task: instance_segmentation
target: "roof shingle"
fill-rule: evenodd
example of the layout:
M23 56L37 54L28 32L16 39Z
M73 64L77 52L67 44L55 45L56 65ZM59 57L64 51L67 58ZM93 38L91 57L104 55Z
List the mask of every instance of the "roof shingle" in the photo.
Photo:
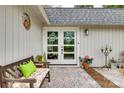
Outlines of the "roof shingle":
M73 8L45 8L46 13L51 24L60 24L58 25L65 24L77 24L75 25L82 24L98 24L113 25L124 25L124 11L123 7L122 9L89 9Z

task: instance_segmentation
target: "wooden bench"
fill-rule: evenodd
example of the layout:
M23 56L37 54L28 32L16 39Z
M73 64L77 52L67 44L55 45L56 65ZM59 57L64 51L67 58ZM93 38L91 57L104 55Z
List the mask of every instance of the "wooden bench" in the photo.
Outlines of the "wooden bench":
M7 88L11 87L13 88L14 83L16 86L17 87L23 88L22 87L26 88L29 87L27 88L41 87L43 83L46 78L48 79L48 82L50 82L50 73L49 66L49 62L34 62L34 59L32 55L31 57L27 58L24 59L17 62L16 62L9 64L8 64L4 66L0 66L0 87L3 88ZM20 71L19 72L19 68L18 70L20 64L23 64L28 63L26 62L30 60L32 60L35 64L37 68L36 72L35 72L28 78L24 78ZM46 68L41 68L44 66ZM21 86L17 86L17 84L19 85ZM38 85L38 86L36 85L37 83ZM32 76L35 75L37 76Z

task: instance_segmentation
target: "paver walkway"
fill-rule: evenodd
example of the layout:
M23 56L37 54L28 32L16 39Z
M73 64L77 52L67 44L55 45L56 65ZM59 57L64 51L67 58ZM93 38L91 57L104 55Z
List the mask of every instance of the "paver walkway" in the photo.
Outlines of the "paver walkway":
M120 88L118 86L111 81L106 78L101 74L96 71L92 68L90 68L85 71L94 78L95 81L96 79L96 83L97 82L104 88ZM101 71L101 73L102 73L102 72Z
M62 68L58 67L60 68L50 68L51 80L52 81L48 84L49 83L45 81L43 87L50 88L100 88L101 86L89 75L86 71L81 68L75 68L77 67L73 68L69 67L71 68L64 67L66 68Z
M116 70L116 68L112 69L100 68L93 68L99 73L100 73L109 80L113 82L115 84L121 88L124 88L124 77L122 73L123 72L119 70L122 70L117 68Z

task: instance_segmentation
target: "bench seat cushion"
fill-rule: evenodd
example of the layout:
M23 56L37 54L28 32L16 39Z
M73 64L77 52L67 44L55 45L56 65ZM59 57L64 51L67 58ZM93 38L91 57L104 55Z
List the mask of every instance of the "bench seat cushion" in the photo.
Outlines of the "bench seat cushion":
M34 87L37 88L39 88L41 83L46 76L46 75L49 71L49 68L39 68L35 71L37 72L35 72L28 78L35 78L37 82L35 84L34 82ZM29 83L13 83L12 86L12 88L29 88L29 86L30 88ZM23 79L25 79L25 77L20 78Z

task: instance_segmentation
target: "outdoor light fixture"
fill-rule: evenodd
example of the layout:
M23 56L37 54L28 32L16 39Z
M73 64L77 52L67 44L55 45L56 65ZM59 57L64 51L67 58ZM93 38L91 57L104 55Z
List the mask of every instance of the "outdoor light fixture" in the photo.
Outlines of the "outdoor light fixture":
M85 35L88 36L89 34L88 28L87 27L84 31Z

